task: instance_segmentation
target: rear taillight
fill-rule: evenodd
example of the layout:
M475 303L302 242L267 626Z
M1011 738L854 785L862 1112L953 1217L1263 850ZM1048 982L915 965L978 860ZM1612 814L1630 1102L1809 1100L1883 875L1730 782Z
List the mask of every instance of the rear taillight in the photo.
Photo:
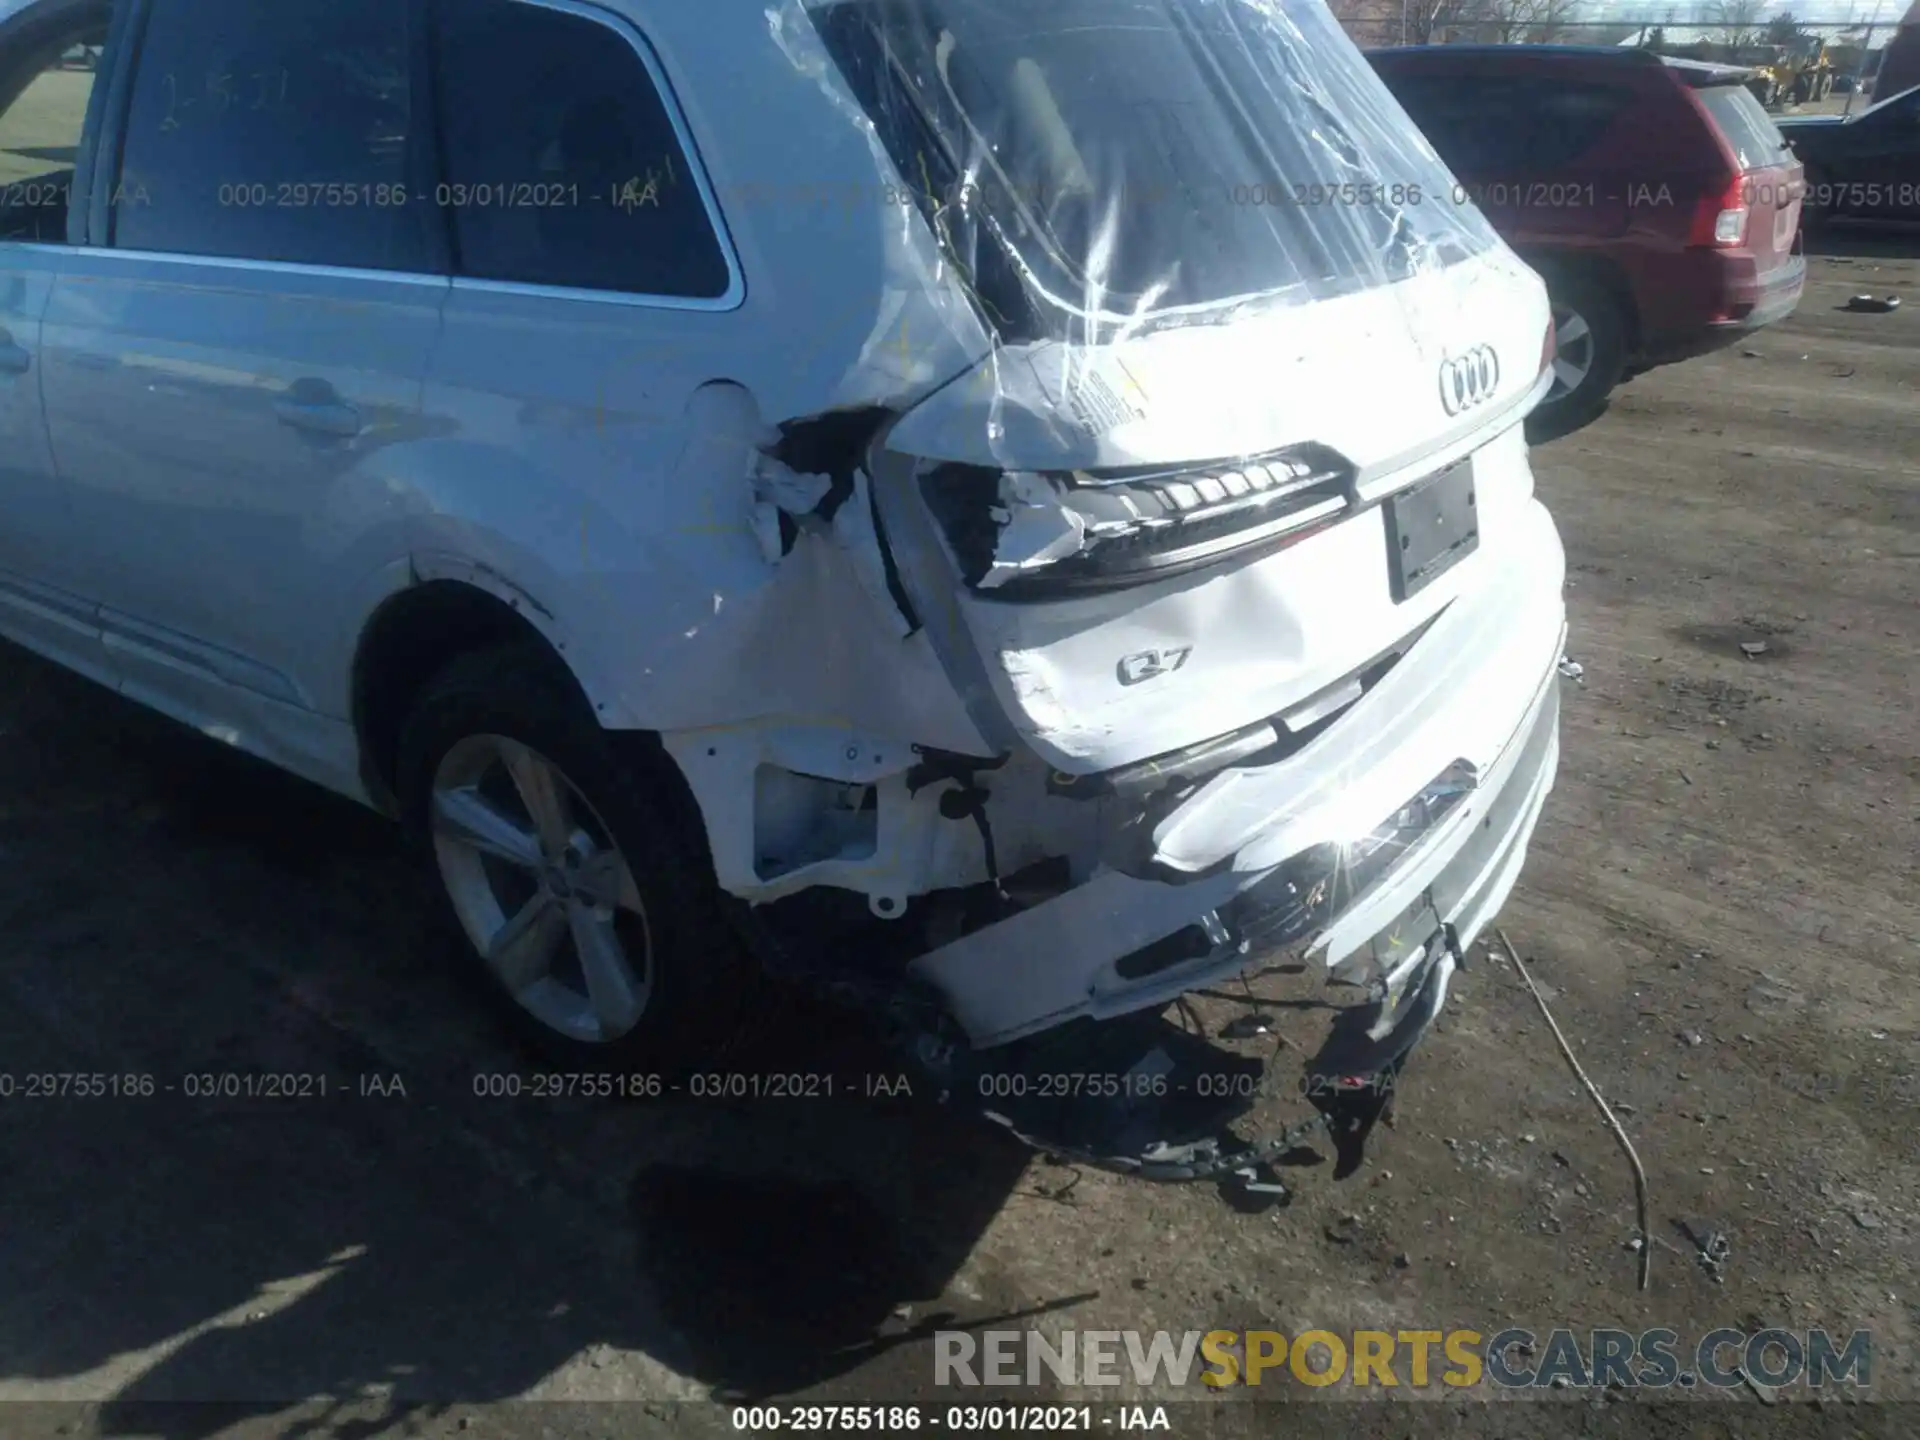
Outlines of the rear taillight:
M1733 247L1744 243L1749 215L1745 182L1742 176L1735 176L1720 192L1703 197L1696 210L1688 244L1699 246Z
M1227 559L1298 542L1348 513L1352 469L1332 451L1309 445L1237 462L1177 469L1008 473L957 463L930 463L920 475L921 489L969 587L1004 600L1034 599L1158 580Z

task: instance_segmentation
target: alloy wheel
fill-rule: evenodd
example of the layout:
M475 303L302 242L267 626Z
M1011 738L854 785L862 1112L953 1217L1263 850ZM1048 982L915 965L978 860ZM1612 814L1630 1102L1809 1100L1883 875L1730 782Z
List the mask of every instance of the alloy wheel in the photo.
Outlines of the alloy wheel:
M456 916L479 955L518 1004L554 1032L578 1041L606 1043L631 1032L647 1009L652 987L651 946L647 917L633 874L610 830L557 764L523 743L497 734L468 735L449 749L436 769L429 803L432 841L439 872Z
M1552 312L1555 329L1555 358L1553 364L1553 382L1544 401L1551 403L1564 399L1586 381L1594 366L1594 337L1588 321L1577 311L1555 303Z

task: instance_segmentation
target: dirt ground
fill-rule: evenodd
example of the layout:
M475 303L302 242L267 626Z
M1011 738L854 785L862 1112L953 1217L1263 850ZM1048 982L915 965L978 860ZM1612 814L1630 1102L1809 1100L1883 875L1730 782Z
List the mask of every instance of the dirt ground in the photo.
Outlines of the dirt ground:
M0 1101L0 1433L609 1434L730 1430L712 1395L934 1404L929 1332L958 1324L1129 1329L1668 1326L1693 1339L1719 1326L1873 1331L1875 1397L1917 1400L1916 1154L1920 823L1920 263L1920 238L1839 235L1793 320L1712 357L1638 378L1596 425L1535 451L1537 474L1569 547L1573 653L1585 677L1566 686L1561 778L1503 927L1526 956L1591 1076L1620 1107L1648 1173L1656 1240L1650 1292L1636 1293L1631 1178L1511 969L1484 957L1463 975L1358 1173L1336 1182L1328 1164L1290 1166L1291 1205L1244 1213L1207 1187L1157 1187L1035 1161L1012 1144L901 1099L635 1105L475 1097L476 1076L529 1073L425 948L419 891L386 824L15 652L0 653L0 1071L153 1075L153 1097ZM768 1068L887 1070L856 1028L807 1012L788 1020ZM188 1100L189 1076L247 1073L322 1077L324 1098ZM1421 1422L1459 1433L1544 1433L1544 1413L1450 1396ZM1558 1406L1594 1434L1656 1431L1640 1397ZM1912 1409L1827 1403L1825 1433L1914 1433ZM1262 1412L1251 1434L1368 1414L1352 1404ZM1170 1404L1176 1435L1223 1433L1225 1406ZM1907 296L1890 316L1837 308L1858 290ZM1715 1229L1731 1244L1716 1279L1687 1237ZM1311 1047L1321 1012L1279 1010L1281 1033ZM1761 1401L1742 1389L1717 1408L1753 1433ZM1304 977L1278 977L1275 995L1315 998Z

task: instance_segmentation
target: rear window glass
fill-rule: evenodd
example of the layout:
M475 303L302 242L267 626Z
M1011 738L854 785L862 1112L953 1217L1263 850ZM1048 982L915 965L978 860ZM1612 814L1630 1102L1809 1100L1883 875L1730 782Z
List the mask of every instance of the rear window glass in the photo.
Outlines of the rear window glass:
M1454 263L1498 244L1477 211L1452 203L1450 176L1319 0L836 0L811 12L830 54L872 120L900 175L1004 335L1081 337L1111 327L1210 319L1243 302L1287 303L1389 282Z
M1747 170L1781 163L1786 146L1784 139L1759 100L1742 84L1724 84L1702 88L1698 93L1710 115L1731 146L1742 169Z
M1631 101L1632 92L1621 87L1537 77L1489 76L1458 73L1425 73L1396 76L1388 71L1387 83L1453 170L1463 174L1534 171L1566 167L1583 160Z

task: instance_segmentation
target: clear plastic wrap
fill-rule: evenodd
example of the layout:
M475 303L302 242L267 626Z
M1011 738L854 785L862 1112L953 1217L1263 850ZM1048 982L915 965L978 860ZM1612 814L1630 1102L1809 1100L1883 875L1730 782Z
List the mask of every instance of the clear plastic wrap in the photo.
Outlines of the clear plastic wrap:
M836 68L870 119L892 165L1002 341L1097 341L1161 325L1219 321L1248 306L1303 303L1404 279L1478 254L1499 243L1477 210L1455 202L1452 177L1318 0L827 0L807 11Z
M815 887L864 893L872 916L910 926L958 897L992 895L994 920L960 917L911 972L940 995L975 1044L1159 1004L1195 979L1244 969L1250 940L1221 938L1241 894L1270 884L1318 898L1275 943L1323 946L1330 967L1456 874L1436 828L1487 835L1450 917L1498 905L1554 760L1539 697L1561 651L1560 548L1534 501L1520 422L1548 376L1546 291L1466 201L1441 161L1320 0L777 0L750 14L663 9L653 31L668 73L729 75L724 99L710 83L684 97L720 212L740 254L745 294L723 345L719 324L676 329L725 403L708 416L714 434L686 452L664 504L725 473L753 505L750 549L732 535L686 539L659 557L701 581L676 635L642 670L668 678L680 722L659 727L706 815L721 883L757 905ZM1484 820L1499 788L1490 781L1443 814L1426 803L1510 771L1502 830ZM1419 869L1376 884L1352 862L1422 850ZM769 868L767 837L820 833L804 862ZM1115 968L1158 945L1200 947L1174 970ZM1424 991L1437 1007L1449 963L1429 927ZM818 786L867 787L825 820Z

